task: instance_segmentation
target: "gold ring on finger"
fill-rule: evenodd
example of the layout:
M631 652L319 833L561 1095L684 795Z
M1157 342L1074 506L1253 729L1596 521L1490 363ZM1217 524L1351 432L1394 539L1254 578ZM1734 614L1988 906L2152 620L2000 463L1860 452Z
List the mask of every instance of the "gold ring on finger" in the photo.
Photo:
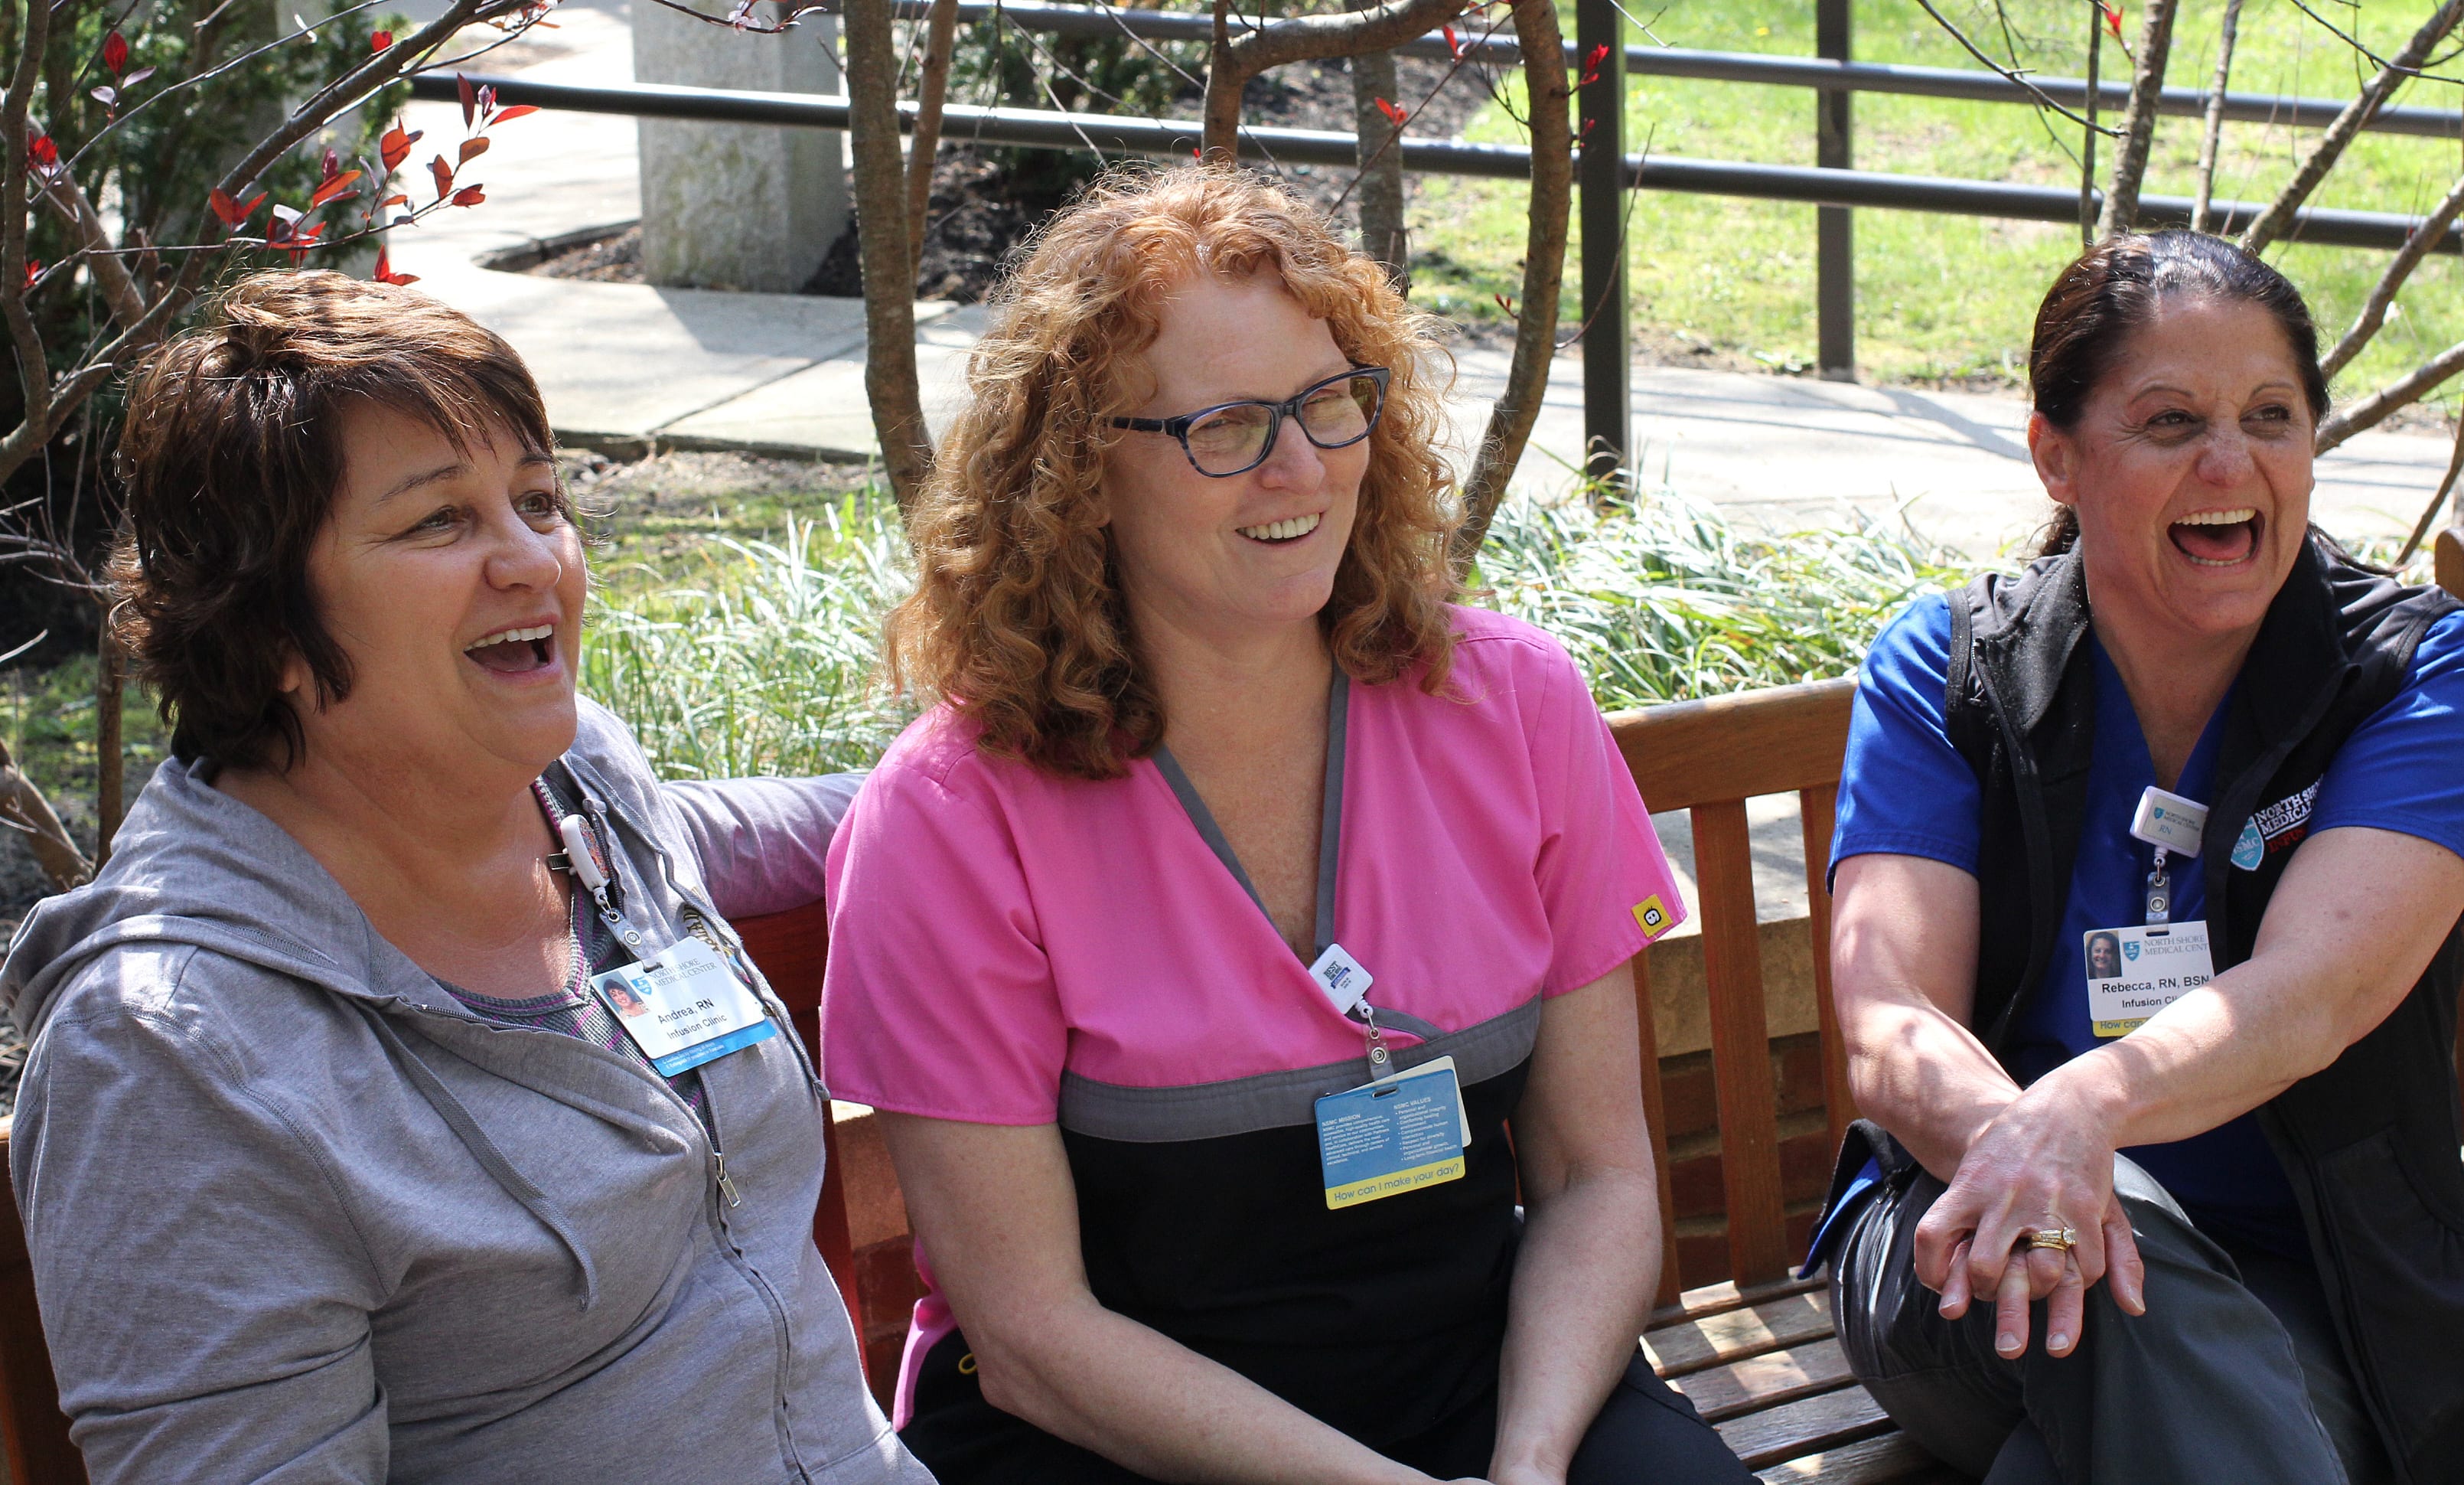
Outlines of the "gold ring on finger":
M2028 1248L2035 1250L2051 1250L2067 1252L2077 1246L2078 1235L2075 1230L2065 1225L2029 1230L2024 1234Z

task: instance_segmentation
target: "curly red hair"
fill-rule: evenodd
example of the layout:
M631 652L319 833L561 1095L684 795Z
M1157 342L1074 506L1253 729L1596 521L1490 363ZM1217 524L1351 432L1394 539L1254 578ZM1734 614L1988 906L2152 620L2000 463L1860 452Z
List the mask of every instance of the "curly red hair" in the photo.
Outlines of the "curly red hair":
M1047 224L996 295L993 322L968 361L968 393L909 521L920 581L889 620L888 666L893 685L946 703L978 725L981 749L1072 777L1116 778L1164 738L1162 700L1133 646L1100 491L1108 456L1122 435L1110 420L1134 410L1131 369L1159 332L1159 305L1174 287L1201 270L1235 279L1271 271L1353 363L1391 368L1384 411L1372 436L1354 527L1319 620L1336 664L1362 683L1385 683L1420 665L1423 689L1441 689L1451 662L1449 539L1456 524L1452 475L1433 448L1442 416L1437 321L1408 305L1375 262L1345 247L1321 215L1273 186L1226 168L1192 166L1114 172Z

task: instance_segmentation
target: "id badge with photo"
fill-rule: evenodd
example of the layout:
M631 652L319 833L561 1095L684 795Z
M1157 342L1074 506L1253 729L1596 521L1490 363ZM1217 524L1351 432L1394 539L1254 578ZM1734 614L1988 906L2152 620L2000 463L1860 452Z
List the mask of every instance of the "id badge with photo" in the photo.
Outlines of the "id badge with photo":
M2188 991L2203 986L2212 978L2208 931L2204 920L2090 930L2082 938L2092 1031L2101 1039L2124 1036Z
M778 1034L759 997L738 979L717 953L699 938L688 936L647 962L622 966L592 977L591 986L661 1076L671 1076Z
M1337 1209L1463 1178L1471 1134L1453 1058L1447 1055L1360 1087L1320 1097L1314 1106L1328 1208Z

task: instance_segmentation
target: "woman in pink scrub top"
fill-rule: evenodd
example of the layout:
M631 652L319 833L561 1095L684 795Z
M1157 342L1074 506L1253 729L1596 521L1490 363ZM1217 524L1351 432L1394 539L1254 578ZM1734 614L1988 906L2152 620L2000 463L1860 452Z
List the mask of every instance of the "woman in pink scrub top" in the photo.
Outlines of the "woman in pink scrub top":
M1661 1245L1638 1068L1632 956L1683 913L1645 811L1577 673L1555 642L1518 621L1449 605L1450 476L1430 446L1441 410L1431 321L1309 210L1239 174L1189 166L1116 178L1055 220L1010 279L970 366L970 391L913 521L920 586L891 623L897 678L937 703L891 747L832 845L825 1069L837 1094L879 1108L927 1269L898 1394L901 1437L949 1485L1037 1481L1748 1481L1743 1466L1638 1354Z

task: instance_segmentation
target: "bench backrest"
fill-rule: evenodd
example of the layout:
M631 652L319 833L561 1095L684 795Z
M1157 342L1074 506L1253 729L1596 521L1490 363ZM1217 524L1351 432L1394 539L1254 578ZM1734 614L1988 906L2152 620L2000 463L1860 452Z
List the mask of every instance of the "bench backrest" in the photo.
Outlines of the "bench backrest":
M1793 1264L1782 1194L1780 1148L1747 808L1750 798L1796 791L1799 797L1815 990L1821 1035L1823 1100L1834 1147L1854 1115L1829 989L1829 896L1826 878L1835 803L1856 682L1843 678L1613 714L1610 728L1649 809L1690 812L1720 1137L1720 1162L1731 1279L1741 1286L1784 1277ZM1636 965L1646 1103L1661 1185L1662 1231L1676 1232L1666 1113L1661 1094L1648 953ZM1661 1301L1671 1304L1685 1282L1671 1240L1662 1264Z

